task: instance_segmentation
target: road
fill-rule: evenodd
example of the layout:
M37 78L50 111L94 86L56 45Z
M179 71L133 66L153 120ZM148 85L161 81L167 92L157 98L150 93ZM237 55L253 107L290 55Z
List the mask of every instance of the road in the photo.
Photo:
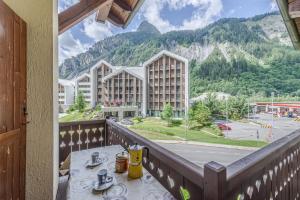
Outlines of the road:
M228 125L233 129L230 131L224 131L225 137L234 139L249 140L258 140L256 139L267 141L269 142L274 141L291 133L296 130L300 129L300 122L297 122L292 119L284 117L280 118L274 118L274 124L273 128L262 128L261 124L267 125L272 125L272 114L258 114L250 121L254 121L249 123L237 122L229 122ZM257 131L258 133L258 139L257 136Z
M196 164L202 166L206 163L213 161L219 162L220 164L227 165L244 157L249 154L253 152L255 150L246 150L242 149L226 148L209 146L205 146L189 144L173 144L159 143L160 145L169 150Z

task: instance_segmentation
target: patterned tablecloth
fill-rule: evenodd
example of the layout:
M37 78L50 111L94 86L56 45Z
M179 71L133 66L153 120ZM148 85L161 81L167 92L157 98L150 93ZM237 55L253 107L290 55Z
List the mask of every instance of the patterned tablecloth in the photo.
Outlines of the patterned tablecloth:
M91 149L72 153L71 158L70 175L69 184L67 195L67 200L176 200L148 171L144 169L144 175L142 178L134 180L128 180L127 173L120 174L114 173L115 169L115 155L125 150L119 145ZM99 194L93 194L93 184L97 179L97 172L101 169L108 169L108 175L114 177L114 185L109 189ZM100 152L100 157L104 159L104 163L99 166L92 169L89 169L85 167L86 162L90 159L93 152Z

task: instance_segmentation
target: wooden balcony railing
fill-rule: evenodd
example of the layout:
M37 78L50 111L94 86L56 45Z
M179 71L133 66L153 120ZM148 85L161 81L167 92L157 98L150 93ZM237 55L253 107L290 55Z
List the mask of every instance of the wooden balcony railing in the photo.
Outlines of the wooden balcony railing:
M297 131L285 137L284 137L279 140L256 152L232 164L227 167L227 181L222 184L226 185L226 192L224 195L224 199L235 200L239 197L242 199L262 199L285 200L300 199L300 173L299 169L300 165L300 131Z
M145 146L149 148L149 161L145 156L143 159L143 165L156 179L178 199L180 199L180 186L187 188L190 192L191 196L195 199L202 199L201 196L203 196L203 170L202 168L167 150L163 148L159 145L150 141L123 127L112 121L107 120L107 128L108 144L110 145L121 144L125 148L135 143Z
M143 157L143 166L177 199L181 199L180 194L180 187L186 188L189 192L192 200L253 200L268 199L292 200L300 198L300 132L295 132L277 141L226 167L214 162L207 163L203 168L196 165L185 159L142 137L111 120L99 120L97 121L91 121L64 123L60 124L60 135L59 139L60 149L60 161L63 161L72 151L76 151L103 146L119 144L126 148L131 144L138 143L149 148L150 152L149 159Z
M76 122L60 123L59 128L59 159L60 163L64 161L71 152L94 148L104 146L106 146L106 142L105 140L106 136L105 125L106 124L105 120L97 120L93 121L86 121Z

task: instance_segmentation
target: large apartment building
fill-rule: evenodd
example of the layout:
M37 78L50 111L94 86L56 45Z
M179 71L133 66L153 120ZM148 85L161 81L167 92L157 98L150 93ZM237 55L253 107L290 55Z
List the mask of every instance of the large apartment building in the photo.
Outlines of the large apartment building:
M143 69L140 67L132 67L130 68L124 68L119 69L105 77L102 81L104 93L104 98L102 103L107 106L112 105L116 105L116 104L124 106L139 106L141 109L143 87L143 80L142 73L136 72Z
M87 73L85 73L75 79L74 81L75 83L75 96L78 96L79 93L82 93L83 97L84 95L85 101L89 104L93 103L92 102L92 97L91 99L92 94L91 80L91 75Z
M163 110L165 104L168 103L173 107L174 115L176 117L184 116L188 105L188 60L182 57L167 51L163 51L158 54L151 58L151 59L144 63L145 75L146 80L144 86L145 88L144 93L148 95L144 99L144 109L143 113L152 116L160 116L161 111Z
M102 105L103 112L107 115L112 115L120 118L139 115L148 116L160 116L166 103L170 103L173 108L175 117L184 117L188 108L188 60L171 52L163 51L146 61L141 67L114 66L102 60L97 63L91 68L89 73L85 73L75 79L75 86L76 96L81 91L92 108L99 104Z
M90 71L91 77L91 94L92 98L91 105L93 107L99 104L103 105L105 96L103 85L102 81L104 77L105 77L112 73L115 68L104 60L102 60L96 64L92 67Z

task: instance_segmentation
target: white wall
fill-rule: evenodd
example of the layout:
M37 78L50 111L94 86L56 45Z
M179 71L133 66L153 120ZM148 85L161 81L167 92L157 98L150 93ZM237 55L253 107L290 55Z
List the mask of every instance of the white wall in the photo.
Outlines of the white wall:
M75 90L74 86L65 86L65 103L66 105L70 105L74 104L75 94Z
M54 199L56 192L58 180L58 110L57 85L58 85L57 58L57 0L4 0L21 18L27 22L27 92L29 119L31 122L27 125L26 151L26 200L43 200Z
M96 69L92 69L90 72L91 82L91 107L95 107L96 106L97 96L98 91L97 87L98 77L97 72L97 68L94 68Z

